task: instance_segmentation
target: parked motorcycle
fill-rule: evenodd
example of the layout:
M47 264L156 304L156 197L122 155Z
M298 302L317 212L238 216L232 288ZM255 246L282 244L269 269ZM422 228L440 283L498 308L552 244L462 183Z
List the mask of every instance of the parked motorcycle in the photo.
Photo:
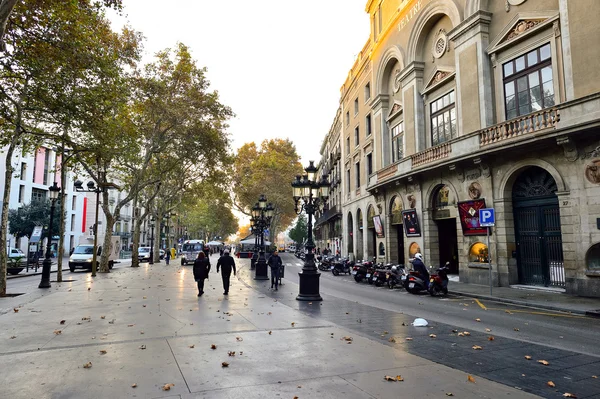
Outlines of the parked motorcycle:
M429 286L428 290L431 296L434 296L440 293L440 292L447 296L448 292L448 287L447 289L448 281L448 274L450 263L447 261L445 265L437 269L437 272L430 275Z
M418 272L410 271L404 283L405 289L412 294L417 294L422 291L427 291L427 283L423 279Z
M330 267L333 275L337 276L341 273L343 273L350 274L352 270L353 264L353 262L350 262L348 258L337 258L339 259L334 259Z
M369 261L360 261L353 266L352 274L356 282L358 283L365 280L370 284L372 284L371 280L372 274L374 271L373 262Z
M391 272L393 271L388 272L386 276L388 288L392 289L396 287L403 287L404 285L404 281L406 280L406 276L404 268L397 266L397 270L396 273Z
M322 271L330 271L332 265L335 258L334 256L322 255L321 260L318 264L318 269Z

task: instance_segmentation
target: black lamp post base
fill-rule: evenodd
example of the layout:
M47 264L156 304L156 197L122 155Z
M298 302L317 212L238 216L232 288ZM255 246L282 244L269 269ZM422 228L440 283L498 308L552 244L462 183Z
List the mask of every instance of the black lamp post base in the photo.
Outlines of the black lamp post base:
M41 280L39 285L38 288L51 288L50 278L51 264L51 259L49 258L45 258L42 265L43 265L42 272Z
M265 259L259 259L255 264L256 273L255 274L254 280L269 280L267 268L268 269L267 263L263 260Z
M300 272L299 275L299 295L295 298L300 301L322 301L319 291L320 279L320 273L310 273Z

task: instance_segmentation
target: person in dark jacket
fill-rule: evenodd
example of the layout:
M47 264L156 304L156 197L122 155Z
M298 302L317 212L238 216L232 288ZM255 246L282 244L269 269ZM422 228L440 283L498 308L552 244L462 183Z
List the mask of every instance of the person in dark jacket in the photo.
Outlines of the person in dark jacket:
M429 274L427 269L424 263L423 262L423 257L421 253L416 253L413 262L412 260L413 268L414 270L419 273L420 277L424 280L426 286L428 286L429 282Z
M278 285L279 279L280 269L282 265L282 261L278 254L277 249L269 258L267 262L271 269L271 290L274 286L276 291L278 289Z
M193 270L194 278L197 283L198 289L199 290L198 297L202 296L204 292L204 280L208 278L211 267L210 263L209 258L205 256L204 252L199 252L197 258L194 262Z
M229 288L230 284L230 277L232 269L235 277L236 273L236 269L235 262L234 258L229 255L229 251L225 250L223 253L223 256L220 257L217 263L217 274L220 268L222 269L221 273L222 277L224 291L223 295L228 295Z

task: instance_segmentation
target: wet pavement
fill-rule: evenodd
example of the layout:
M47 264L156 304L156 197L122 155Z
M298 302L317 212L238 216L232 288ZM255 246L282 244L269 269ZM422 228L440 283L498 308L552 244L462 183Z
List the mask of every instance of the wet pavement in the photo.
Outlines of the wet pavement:
M9 291L24 293L17 297L0 299L0 365L4 382L1 397L14 398L288 398L395 398L402 397L441 398L450 393L462 398L535 397L522 390L488 380L479 373L471 373L474 383L468 380L469 373L431 361L421 354L416 356L412 342L427 347L451 341L438 326L428 330L400 325L409 321L407 316L331 298L322 304L300 303L294 300L297 289L291 282L283 286L275 297L249 279L233 280L229 297L222 296L220 276L212 272L203 297L198 298L190 267L163 263L133 268L121 265L108 274L100 274L93 279L85 272L69 274L70 282L56 283L48 290L37 289L37 278L14 279L9 282ZM403 339L409 334L414 341L388 342L391 335ZM403 381L384 381L386 375L392 377L401 376ZM247 272L247 264L241 261L240 278ZM440 331L436 339L428 337L437 327ZM541 387L537 395L548 396ZM389 324L389 335L382 331Z

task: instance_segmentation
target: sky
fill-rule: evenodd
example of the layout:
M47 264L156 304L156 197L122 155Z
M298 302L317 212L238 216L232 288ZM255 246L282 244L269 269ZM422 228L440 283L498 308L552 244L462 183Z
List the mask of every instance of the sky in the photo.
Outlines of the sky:
M174 46L178 41L187 44L199 66L207 67L212 89L218 91L222 103L231 107L236 115L230 122L229 130L234 151L249 141L259 143L265 139L288 138L293 141L304 166L310 159L318 162L320 147L333 122L340 99L340 89L359 52L369 37L369 15L364 11L366 0L169 0L122 0L125 6L124 15L109 14L115 30L127 23L146 37L144 62L150 62L157 51Z

